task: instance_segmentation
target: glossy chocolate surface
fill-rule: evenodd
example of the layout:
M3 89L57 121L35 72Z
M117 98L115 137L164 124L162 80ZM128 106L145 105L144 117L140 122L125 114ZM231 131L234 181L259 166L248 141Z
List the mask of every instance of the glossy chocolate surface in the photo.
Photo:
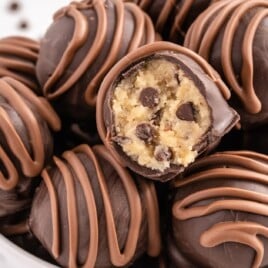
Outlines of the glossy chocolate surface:
M131 51L142 45L155 41L155 32L150 18L138 7L134 4L115 0L85 0L78 2L73 2L55 13L53 24L50 26L41 42L40 52L37 64L37 76L39 81L42 86L44 95L53 102L56 108L63 117L68 117L85 123L90 118L95 116L94 110L96 102L96 96L100 84L104 76L109 70L118 60Z
M0 190L0 233L3 226L7 226L14 223L20 222L21 214L25 214L22 212L30 208L34 191L40 180L37 178L32 179L20 177L18 184L13 189L9 190Z
M268 4L266 0L260 1L251 0L247 1L230 1L220 1L210 7L193 23L186 36L184 45L198 53L204 58L221 74L224 81L229 85L232 90L231 104L239 113L241 117L241 123L243 128L252 128L257 126L266 124L268 121L268 97L266 88L268 81L267 73L268 69L266 48L268 43L268 17Z
M174 42L178 44L182 44L186 33L188 29L195 19L200 14L211 4L220 0L124 0L127 2L133 2L140 6L144 11L148 13L152 20L158 33L162 34L164 40L170 41Z
M52 155L53 145L53 140L51 134L50 129L56 131L60 129L60 120L57 115L47 101L43 97L39 97L34 94L32 90L13 78L8 77L0 78L0 168L0 189L8 191L16 187L20 181L20 177L27 177L32 178L38 176Z
M76 123L70 124L64 122L60 131L54 134L54 154L57 155L61 155L64 151L73 149L75 147L81 144L86 144L90 146L96 145L101 143L101 140L98 134L96 126L96 124L92 119L92 122L84 126Z
M159 216L156 193L153 184L140 180L134 181L132 175L124 168L120 166L104 146L96 146L91 149L86 145L81 145L73 150L64 152L62 159L54 157L54 166L42 172L43 182L35 197L29 222L31 230L60 265L71 267L104 267L127 266L147 250L148 254L152 256L158 256L160 248Z
M268 156L249 151L228 151L230 152L217 153L201 159L192 165L186 172L184 178L179 178L174 184L175 197L172 203L172 220L168 247L170 257L174 267L230 267L247 268L268 267L268 211L267 207L268 189Z

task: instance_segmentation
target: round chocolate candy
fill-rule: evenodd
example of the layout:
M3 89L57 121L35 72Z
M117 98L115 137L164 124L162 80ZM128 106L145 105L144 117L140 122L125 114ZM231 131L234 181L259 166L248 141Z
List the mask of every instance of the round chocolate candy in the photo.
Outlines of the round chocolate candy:
M35 72L35 67L39 51L39 42L28 38L16 36L13 36L0 39L0 77L8 76L13 78L21 82L32 89L39 95L41 95L41 90L38 84Z
M3 226L6 226L10 224L17 223L20 219L21 213L26 210L30 208L32 201L33 194L36 187L40 181L36 178L32 180L27 178L20 177L18 183L13 189L9 190L4 190L0 189L0 234L3 230Z
M268 261L268 156L250 151L229 151L212 155L195 162L186 172L184 177L177 180L174 184L175 195L172 204L172 216L168 241L168 253L172 263L171 267L213 267L225 268L229 267L244 268L250 268L267 267Z
M0 78L0 190L9 191L18 185L21 177L27 177L32 178L38 176L41 172L45 165L51 158L53 151L53 141L50 128L55 131L60 130L60 120L48 102L42 97L37 97L32 90L13 78L8 77Z
M97 106L97 124L99 133L102 140L107 147L120 162L143 176L162 181L170 179L182 171L201 154L210 150L219 142L220 138L234 126L239 118L236 112L228 106L224 97L228 97L229 91L215 71L198 55L187 49L171 43L163 42L157 42L138 49L124 58L108 73L101 86L98 97Z
M78 2L72 2L67 6L58 11L54 17L54 21L47 31L44 37L41 41L39 58L37 64L37 77L43 89L44 95L53 102L57 110L63 117L80 122L88 122L89 118L95 115L92 111L96 103L96 95L100 84L104 76L109 70L118 60L131 51L142 45L155 41L155 31L152 23L150 19L139 7L132 3L123 3L122 0L85 0Z
M29 222L31 230L60 265L67 267L110 267L127 266L147 250L148 254L152 256L158 256L160 249L159 215L156 193L153 183L144 181L136 176L135 181L130 172L121 166L117 162L105 147L100 145L91 148L86 145L82 145L64 153L62 159L54 157L54 165L42 172L43 181L34 199Z
M227 1L220 1L211 6L196 19L187 33L184 44L187 47L195 51L203 57L220 73L227 84L231 87L232 91L231 105L238 111L241 117L241 123L243 128L249 128L268 123L268 96L266 88L268 81L268 58L266 50L268 43L268 2L264 0L260 1L251 0L247 1L242 0L238 1L229 0Z
M158 0L123 0L126 2L133 2L140 6L144 11L148 13L152 20L155 26L156 31L162 34L163 38L170 41L180 44L182 44L186 33L188 29L198 15L204 11L209 5L220 0L217 0Z

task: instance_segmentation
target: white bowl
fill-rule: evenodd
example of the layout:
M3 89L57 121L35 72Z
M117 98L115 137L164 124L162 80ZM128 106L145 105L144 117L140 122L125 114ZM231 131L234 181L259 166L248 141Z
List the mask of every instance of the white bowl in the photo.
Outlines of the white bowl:
M53 265L42 260L25 251L4 237L4 236L0 235L0 267L7 268L30 268L28 267L37 268L57 268L57 266Z

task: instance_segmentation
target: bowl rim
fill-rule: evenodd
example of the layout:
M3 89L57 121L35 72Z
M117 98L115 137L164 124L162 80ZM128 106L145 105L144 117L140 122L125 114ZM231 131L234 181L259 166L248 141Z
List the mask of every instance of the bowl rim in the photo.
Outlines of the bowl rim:
M9 240L1 234L0 235L0 249L1 247L0 256L0 266L5 268L24 267L46 268L56 268L59 266L56 266L45 261L37 257L26 251Z

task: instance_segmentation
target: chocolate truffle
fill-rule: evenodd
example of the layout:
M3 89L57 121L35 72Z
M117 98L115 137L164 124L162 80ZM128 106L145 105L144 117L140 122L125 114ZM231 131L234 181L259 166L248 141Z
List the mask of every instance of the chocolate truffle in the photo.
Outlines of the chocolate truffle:
M216 3L210 7L199 16L188 31L185 40L184 45L198 53L203 57L222 75L223 79L232 88L232 93L231 104L239 113L241 117L241 123L243 128L252 128L258 125L266 124L268 121L268 95L266 90L268 82L268 57L266 51L268 44L268 2L251 0L247 1L242 0L238 1L229 0Z
M29 222L31 230L60 265L67 267L108 267L127 266L147 250L148 254L152 256L158 256L160 249L159 215L156 193L153 183L144 181L136 176L136 181L128 170L119 165L106 148L102 145L94 146L92 150L88 145L82 145L64 153L62 159L54 157L54 166L48 168L42 172L43 181L34 199Z
M21 212L29 208L31 204L34 191L39 181L38 179L31 180L28 178L24 178L20 177L19 181L13 189L9 190L4 190L0 189L0 233L2 232L1 228L5 225L10 224L17 223L20 217Z
M53 140L51 134L50 128L55 131L60 129L60 120L48 102L42 97L37 97L32 90L13 78L8 77L0 78L0 189L7 191L13 189L19 182L21 177L27 177L32 178L38 176L52 155L53 147Z
M115 63L126 54L145 44L155 41L155 32L150 18L136 5L132 3L123 3L122 0L85 0L78 2L73 2L56 13L54 17L54 21L41 41L39 58L37 64L37 76L39 81L42 86L44 95L53 102L56 108L63 117L73 119L77 122L88 122L89 118L96 114L92 111L96 103L96 95L100 84L104 76Z
M228 106L224 97L228 97L229 91L213 68L199 56L186 48L167 42L158 42L145 46L126 56L107 74L100 88L97 104L97 125L100 136L105 145L122 164L127 166L137 173L149 178L163 181L170 179L182 171L201 154L211 149L219 142L220 138L234 126L239 118L236 112Z
M229 267L248 268L267 267L268 261L268 156L249 151L229 151L208 156L201 159L193 164L187 171L183 178L179 178L174 184L175 197L172 203L172 218L170 231L168 251L174 267L213 267L225 268Z
M37 61L39 50L39 42L28 38L15 36L11 36L6 38L0 39L0 77L8 76L13 78L21 82L32 89L36 93L40 96L42 92L38 84L35 72L35 66Z
M220 0L155 0L123 0L126 2L133 2L140 6L144 11L148 13L152 20L155 26L156 31L163 35L163 39L171 41L180 44L182 44L186 33L188 29L198 15L204 11L209 5Z

